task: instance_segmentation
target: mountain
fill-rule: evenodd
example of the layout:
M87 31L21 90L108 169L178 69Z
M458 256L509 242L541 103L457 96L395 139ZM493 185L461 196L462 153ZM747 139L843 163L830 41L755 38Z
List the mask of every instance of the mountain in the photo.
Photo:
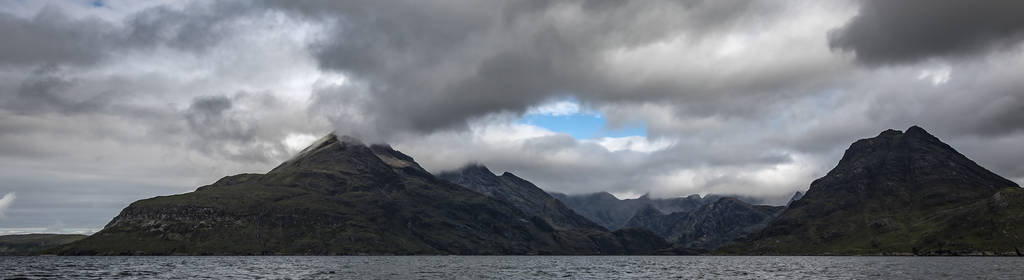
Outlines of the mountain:
M720 199L689 212L679 212L664 214L651 206L645 207L626 223L626 227L648 229L674 243L686 248L692 248L713 250L742 236L759 229L774 218L784 207L776 206L752 205L738 199L729 197Z
M36 254L49 249L83 239L87 235L73 234L23 234L19 235L6 235L0 236L0 255L27 255Z
M914 125L905 131L887 130L873 138L858 140L849 147L836 167L823 177L815 180L802 198L793 202L781 215L762 230L739 243L722 249L721 253L744 254L906 254L929 255L990 254L1017 254L1024 249L1024 192L1018 185L983 168L921 128Z
M478 164L470 164L458 170L440 173L438 177L468 188L479 193L508 202L528 215L541 217L554 226L565 228L585 228L599 230L606 229L569 209L559 201L532 183L507 171L498 177L486 167Z
M648 207L654 208L663 213L685 212L692 211L710 202L697 195L682 197L659 199L653 199L646 195L633 199L619 199L607 192L601 192L592 194L576 195L569 195L557 193L550 194L565 204L568 208L608 229L622 229L630 219L639 211Z
M558 229L543 219L525 213L510 204L438 178L423 169L412 158L385 145L366 145L354 138L331 134L317 141L294 157L265 174L241 174L227 177L189 193L151 198L133 202L100 231L84 239L55 249L56 253L73 255L168 254L460 254L622 254L651 253L668 245L651 233L631 231L611 233L603 232L595 233Z

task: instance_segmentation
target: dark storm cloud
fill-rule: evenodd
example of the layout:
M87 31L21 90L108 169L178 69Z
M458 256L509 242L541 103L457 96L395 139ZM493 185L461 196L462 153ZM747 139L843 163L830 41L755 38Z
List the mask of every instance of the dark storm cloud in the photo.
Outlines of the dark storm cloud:
M9 14L0 12L0 56L0 66L46 64L69 63L81 64L90 63L100 60L110 46L107 39L116 35L111 31L117 29L112 24L98 19L71 19L64 13L57 9L47 8L38 13L35 17L26 19Z
M843 27L829 34L830 47L855 53L858 60L871 65L905 63L920 61L930 57L960 57L1013 46L1024 39L1024 2L1011 0L987 0L971 1L949 0L902 0L898 1L863 1L858 15Z
M122 41L133 47L150 47L164 45L171 48L187 51L198 52L205 51L229 36L232 31L229 25L232 21L258 11L246 3L234 1L219 1L208 5L197 4L193 3L183 9L175 9L164 6L160 6L144 10L130 17L124 24L128 27L122 33Z
M463 127L467 119L501 111L522 112L526 107L556 96L575 95L587 101L603 101L630 98L664 98L686 88L677 83L664 87L620 87L599 62L608 51L633 48L678 36L697 42L709 32L730 28L739 20L754 20L774 13L774 6L750 1L645 1L641 2L577 1L554 2L536 1L344 1L284 1L269 3L289 11L334 24L333 32L312 47L321 68L342 72L363 83L373 97L367 104L367 112L389 127L423 132L452 127Z
M193 99L189 108L182 113L190 135L189 146L199 151L234 161L272 163L280 159L287 154L286 148L275 138L282 134L284 128L263 124L253 120L252 112L239 108L236 102L248 102L250 107L273 109L283 107L277 98L269 94L240 92L229 96L222 95L212 96L202 96Z
M2 107L13 112L24 114L35 114L51 112L66 114L72 114L94 112L100 110L109 105L109 94L102 93L75 92L71 94L67 91L74 86L75 81L65 75L59 67L52 65L47 65L34 69L31 73L11 95L0 95L0 99L5 101Z
M227 23L248 12L255 11L248 5L242 5L237 2L218 2L211 5L190 4L184 9L177 9L161 6L143 10L129 17L122 23L111 22L95 17L73 17L60 9L48 6L30 18L20 17L0 11L0 66L71 65L90 65L127 51L145 51L162 46L183 51L197 52L206 50L227 36L228 28Z
M224 138L241 139L250 138L251 134L236 121L230 119L226 116L227 112L232 106L232 101L225 96L212 96L195 98L185 115L187 122L192 129L198 132L200 136L210 138ZM225 126L230 127L228 130L218 129Z

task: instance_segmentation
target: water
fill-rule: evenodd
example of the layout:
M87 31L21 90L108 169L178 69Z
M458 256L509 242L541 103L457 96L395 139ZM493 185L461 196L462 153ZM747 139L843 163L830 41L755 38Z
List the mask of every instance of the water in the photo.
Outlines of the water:
M1024 279L1024 258L1014 257L799 257L667 256L383 256L379 257L347 256L342 257L266 256L191 257L185 256L143 257L38 257L0 257L0 278L57 279L281 279L599 279L896 279Z

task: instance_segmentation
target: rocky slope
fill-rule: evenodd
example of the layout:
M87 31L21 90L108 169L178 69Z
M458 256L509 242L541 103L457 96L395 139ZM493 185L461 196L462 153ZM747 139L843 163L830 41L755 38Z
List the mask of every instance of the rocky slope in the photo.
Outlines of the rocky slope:
M784 207L776 206L752 205L735 198L721 198L716 201L689 212L679 212L664 214L653 207L648 206L640 211L626 223L626 227L648 229L674 243L686 248L713 250L738 238L759 229L774 218Z
M478 164L472 164L457 170L439 173L438 177L465 187L482 194L508 202L528 215L541 217L554 226L562 228L583 228L599 230L606 229L569 209L559 201L532 183L507 172L497 176L486 167Z
M873 138L858 140L850 146L836 167L823 177L815 180L802 198L793 202L777 219L747 240L725 248L720 252L736 254L909 254L932 255L981 254L1016 254L1024 248L1024 195L1016 184L985 169L919 127L913 126L905 132L888 130Z
M620 200L616 199L608 204L619 203L620 207L628 211L632 207L641 207L622 227L650 231L684 248L709 250L731 241L762 226L776 215L784 207L764 206L754 206L735 198L690 196L684 198L654 199L644 196L637 199ZM566 207L558 200L533 184L508 172L498 176L482 165L473 164L454 171L442 172L439 177L466 187L483 194L509 202L527 214L541 217L556 227L600 230L604 229ZM597 200L608 196L598 195Z
M243 174L227 177L189 193L140 200L127 207L102 230L87 238L56 249L61 254L358 254L607 254L650 253L667 245L655 235L643 232L591 233L556 228L543 219L526 214L510 204L475 192L431 175L408 156L383 145L367 146L352 138L328 135L286 162L265 174Z
M18 235L6 235L0 236L0 255L28 255L37 254L55 247L83 239L87 235L73 234L22 234Z

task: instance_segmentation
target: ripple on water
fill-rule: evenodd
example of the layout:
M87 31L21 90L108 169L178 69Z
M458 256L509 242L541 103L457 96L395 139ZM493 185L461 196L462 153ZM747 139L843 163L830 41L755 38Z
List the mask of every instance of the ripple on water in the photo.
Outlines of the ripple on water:
M240 256L218 257L209 256L123 257L35 257L0 257L0 278L55 279L212 279L235 278L268 279L493 279L504 280L527 279L623 279L646 278L669 279L792 279L796 278L839 279L891 278L909 279L1024 279L1024 258L996 257L749 257L699 256L375 256L312 257L302 256Z

